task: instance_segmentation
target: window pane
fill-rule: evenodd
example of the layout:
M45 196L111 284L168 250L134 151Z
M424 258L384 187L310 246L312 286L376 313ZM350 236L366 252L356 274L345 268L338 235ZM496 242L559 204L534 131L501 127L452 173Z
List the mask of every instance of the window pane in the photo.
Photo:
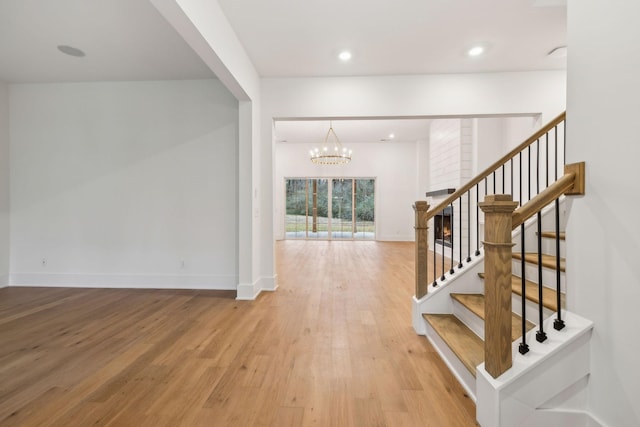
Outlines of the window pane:
M308 238L315 239L328 239L328 180L324 179L311 179L307 181L309 185L308 210ZM314 189L315 191L315 200L314 197Z
M355 201L356 205L355 212L355 238L360 239L375 239L375 179L357 179L355 182Z
M353 239L352 207L352 193L353 179L333 179L332 200L331 237L335 239Z
M307 184L306 180L298 179L286 180L286 205L285 234L286 238L306 238L306 213Z

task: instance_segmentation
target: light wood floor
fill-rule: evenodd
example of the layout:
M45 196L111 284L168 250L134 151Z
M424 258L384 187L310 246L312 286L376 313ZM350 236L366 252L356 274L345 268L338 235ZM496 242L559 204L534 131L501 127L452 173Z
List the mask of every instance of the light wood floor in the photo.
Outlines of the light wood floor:
M475 407L424 337L416 336L411 326L411 297L413 293L413 245L408 243L283 241L276 244L280 288L275 293L264 293L255 302L235 301L235 292L41 288L0 288L0 426L257 426L475 426Z

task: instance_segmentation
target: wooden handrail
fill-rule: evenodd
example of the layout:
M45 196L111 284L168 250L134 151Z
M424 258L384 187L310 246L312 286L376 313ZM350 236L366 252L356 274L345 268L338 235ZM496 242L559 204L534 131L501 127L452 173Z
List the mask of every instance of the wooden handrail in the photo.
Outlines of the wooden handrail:
M564 120L567 112L563 112L519 145L491 165L478 175L449 196L443 201L428 211L427 215L427 219L431 218L448 206L454 201L462 196L468 191L487 177L500 167L534 142L543 136Z
M527 220L563 194L568 189L572 187L576 177L575 173L572 173L564 175L544 190L522 206L513 212L512 223L512 230L523 224Z
M584 194L584 182L585 178L584 169L584 162L570 164L565 166L565 174L560 178L544 190L538 194L522 206L513 212L512 225L512 230L521 225L527 220L563 194L577 195Z

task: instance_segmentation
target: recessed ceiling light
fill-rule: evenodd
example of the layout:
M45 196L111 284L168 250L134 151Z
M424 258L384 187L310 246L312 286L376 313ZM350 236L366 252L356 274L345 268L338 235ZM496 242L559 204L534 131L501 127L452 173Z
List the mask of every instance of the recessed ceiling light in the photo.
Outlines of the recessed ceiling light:
M484 51L485 50L483 46L475 46L470 49L467 52L469 56L474 57L481 55Z
M347 51L341 51L338 56L340 60L345 61L349 61L352 57L352 56L351 52Z
M394 133L390 133L388 137L390 138L388 139L393 139L395 138L395 134Z
M58 45L57 48L61 52L71 56L78 57L84 57L85 53L81 50L77 48L66 45Z

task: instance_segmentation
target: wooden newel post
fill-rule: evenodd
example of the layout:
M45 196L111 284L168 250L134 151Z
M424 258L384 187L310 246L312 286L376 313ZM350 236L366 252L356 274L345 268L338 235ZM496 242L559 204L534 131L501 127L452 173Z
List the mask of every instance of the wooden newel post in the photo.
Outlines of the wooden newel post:
M428 279L427 275L428 267L428 224L427 214L429 207L428 202L424 201L416 201L413 207L415 212L415 295L418 299L427 294L428 284Z
M512 342L511 333L512 309L511 305L512 287L512 214L519 203L512 201L512 195L488 195L479 205L485 215L484 246L485 257L484 261L485 277L484 284L485 306L485 339L484 350L486 371L495 378L499 376L512 366Z

